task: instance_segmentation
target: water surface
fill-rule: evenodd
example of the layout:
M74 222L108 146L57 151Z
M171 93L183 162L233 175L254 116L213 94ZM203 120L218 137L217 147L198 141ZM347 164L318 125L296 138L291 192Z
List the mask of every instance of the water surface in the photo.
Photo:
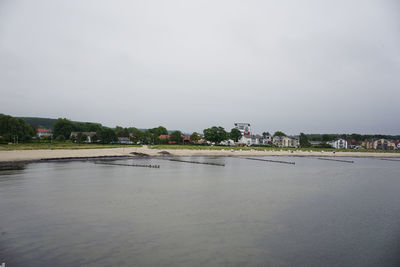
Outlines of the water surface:
M159 164L161 169L103 165L85 162L40 163L27 165L19 170L0 171L0 263L5 262L7 266L369 266L400 266L400 163L367 158L355 159L353 164L305 158L264 157L270 159L296 161L296 166L226 157L183 158L186 160L225 163L225 167L192 164L155 159L131 160L120 160L115 163Z

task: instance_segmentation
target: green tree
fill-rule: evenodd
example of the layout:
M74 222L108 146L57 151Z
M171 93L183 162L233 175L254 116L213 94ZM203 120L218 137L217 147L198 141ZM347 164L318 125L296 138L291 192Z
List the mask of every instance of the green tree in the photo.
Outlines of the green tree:
M106 144L113 143L111 142L116 142L118 139L117 135L115 134L114 130L113 130L109 128L103 128L100 132L99 130L98 136L100 137L101 143Z
M129 132L128 128L124 128L119 126L117 126L115 131L117 136L120 137L129 137Z
M54 136L64 135L65 139L69 139L72 131L74 130L74 124L69 120L65 118L64 119L60 118L58 118L53 127L53 130Z
M175 131L171 133L170 136L169 140L174 142L178 143L178 144L183 142L183 140L182 133L179 131Z
M196 142L200 140L201 138L200 134L196 132L193 132L191 136L190 137L190 141L192 142Z
M42 141L51 142L53 138L52 136L43 136L40 140ZM64 139L65 141L65 136Z
M151 129L151 132L155 134L158 138L161 135L167 135L168 133L167 129L165 127L161 126Z
M82 141L82 134L83 133L79 132L76 137L76 139L75 137L76 142L81 143Z
M168 133L167 129L165 127L161 126L158 127L146 130L148 131L148 136L150 139L150 143L154 144L158 144L162 142L161 141L159 137L161 135L167 135Z
M98 135L96 134L98 133L94 134L91 138L91 142L97 142L99 139Z
M64 135L59 135L58 137L57 135L56 141L62 142L66 140L65 139Z
M230 138L236 142L238 142L239 138L241 137L241 133L237 128L233 128L232 130L231 128L230 137Z
M33 126L26 123L23 119L14 117L7 115L0 114L0 134L5 142L18 141L30 141L32 137L36 135L36 131Z
M153 129L149 129L145 131L142 138L142 142L145 144L154 144L157 137L158 138L158 136L156 136L152 130Z
M329 134L323 134L322 136L322 140L323 142L327 142L333 140L334 138L334 136Z
M0 136L0 144L6 144L7 143L4 137Z
M308 138L304 133L300 133L299 139L300 147L310 147L311 145L309 141L308 142Z
M137 143L143 143L143 140L144 132L137 129L137 128L132 127L127 130L131 131L129 132L132 133L132 137L130 138L132 142L136 144Z
M146 144L154 144L154 137L152 133L148 130L144 131L142 136L141 139L141 143Z
M276 131L273 136L286 136L286 134L281 131Z
M101 124L97 123L85 123L85 131L90 132L95 132L99 131L102 127Z
M72 142L76 142L77 140L76 136L72 135L71 134L70 139Z
M347 136L351 139L354 139L358 142L363 140L365 139L367 138L365 138L360 134L352 133L354 134L352 134L349 136Z
M73 131L82 132L95 132L101 130L101 124L96 123L84 122L72 122L73 124Z
M203 130L205 140L212 142L219 143L222 141L227 140L228 138L227 133L223 127L220 127L214 126L210 128L208 128Z
M81 134L83 133L79 132L76 138L77 142L82 143L86 142L87 140L87 135L85 134Z

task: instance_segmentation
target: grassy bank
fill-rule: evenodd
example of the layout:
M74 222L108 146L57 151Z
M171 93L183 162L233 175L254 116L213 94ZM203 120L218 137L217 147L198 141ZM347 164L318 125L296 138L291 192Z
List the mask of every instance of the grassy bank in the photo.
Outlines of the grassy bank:
M0 151L17 150L31 150L52 149L50 150L57 149L97 149L107 148L130 147L142 147L139 145L113 144L103 144L81 143L63 142L39 143L33 143L4 144L0 144Z
M260 151L287 151L291 150L296 151L317 151L315 152L323 151L327 152L331 151L344 152L367 152L390 153L400 153L400 150L384 150L364 149L360 150L350 149L344 149L322 148L290 148L268 147L259 147L255 146L249 147L241 147L221 146L217 146L195 145L170 145L167 144L163 145L155 145L149 146L149 148L156 149L175 149L180 150L178 149L201 150L236 150L249 151L253 150Z

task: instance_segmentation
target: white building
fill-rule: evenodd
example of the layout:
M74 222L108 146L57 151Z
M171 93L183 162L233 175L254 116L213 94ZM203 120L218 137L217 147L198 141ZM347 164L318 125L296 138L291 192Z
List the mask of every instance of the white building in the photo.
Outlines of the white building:
M70 140L72 137L77 138L78 138L79 135L86 136L86 141L84 142L92 143L92 138L95 134L96 136L96 132L71 132L70 136Z
M118 143L123 144L132 144L133 142L127 137L118 137Z
M253 145L266 145L268 144L268 140L263 137L264 136L258 135L244 135L238 140L238 144L250 146Z
M263 135L257 135L252 134L251 130L251 126L250 123L234 123L235 128L239 130L240 131L242 135L239 139L237 143L237 144L241 145L245 145L249 146L254 145L268 145L272 144L272 136L268 133L263 133Z
M268 133L263 133L263 143L264 145L271 144L272 144L273 139L271 135Z
M49 136L53 136L52 130L49 129L39 128L37 130L37 136L40 138Z
M279 147L299 147L299 140L296 138L285 136L274 136L273 139L273 145Z
M337 149L346 149L348 148L348 144L346 140L342 139L338 139L328 142L326 142L334 148Z
M234 140L230 139L226 140L220 142L221 145L230 146L234 146L235 144Z
M235 128L239 130L241 132L242 136L245 135L251 135L251 127L250 123L234 123Z

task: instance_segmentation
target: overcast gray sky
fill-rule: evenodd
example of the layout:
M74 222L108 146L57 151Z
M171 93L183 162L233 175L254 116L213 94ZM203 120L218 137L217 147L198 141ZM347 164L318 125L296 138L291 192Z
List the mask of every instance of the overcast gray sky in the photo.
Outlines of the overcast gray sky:
M275 1L230 0L134 1L42 1L0 0L0 113L16 116L66 117L73 120L99 122L108 126L118 125L145 128L162 125L170 129L179 129L186 132L199 131L214 125L220 125L230 130L235 122L250 122L255 132L282 130L288 134L325 132L336 133L375 133L400 134L400 2L395 0Z

